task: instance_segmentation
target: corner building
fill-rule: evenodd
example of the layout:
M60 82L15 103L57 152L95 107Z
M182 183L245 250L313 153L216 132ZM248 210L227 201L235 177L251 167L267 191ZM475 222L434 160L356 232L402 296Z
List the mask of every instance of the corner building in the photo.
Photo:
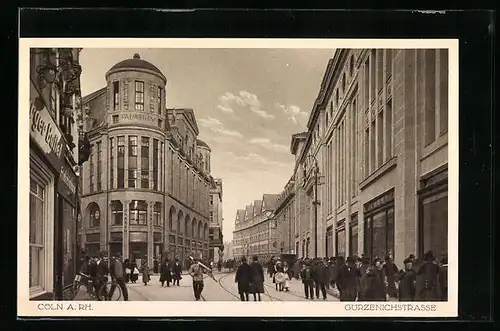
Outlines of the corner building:
M176 257L185 262L191 254L206 256L208 252L208 207L210 176L210 154L197 138L198 130L193 109L166 109L166 78L158 68L135 54L133 58L119 62L106 73L107 86L85 97L83 102L86 119L84 129L88 132L91 148L89 160L83 167L82 224L80 230L80 243L88 255L95 255L103 249L113 255L120 254L125 258L138 259L147 258L150 265L155 257Z
M339 49L329 62L308 122L308 131L292 136L292 153L296 155L295 186L296 251L303 257L310 254L313 201L309 196L311 172L311 153L317 159L319 171L318 187L318 256L347 256L364 254L372 258L392 255L398 265L410 254L420 255L431 249L437 257L447 254L448 214L447 186L448 154L448 51L444 49Z

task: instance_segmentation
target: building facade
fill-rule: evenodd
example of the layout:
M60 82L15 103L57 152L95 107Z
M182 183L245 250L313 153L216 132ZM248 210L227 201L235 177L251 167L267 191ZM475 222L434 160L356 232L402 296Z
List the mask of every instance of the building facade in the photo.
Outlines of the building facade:
M297 254L295 242L296 225L295 218L295 182L293 176L288 182L283 190L278 197L276 209L274 213L274 218L276 219L277 235L277 240L280 253L291 254Z
M296 250L303 256L310 255L310 243L314 231L313 214L315 200L318 211L317 234L318 256L346 256L363 254L371 258L391 255L399 266L410 253L420 255L431 249L436 255L447 254L448 214L447 206L448 122L448 53L446 49L339 49L329 62L308 122L308 131L292 136L292 153L296 155L295 184ZM311 184L316 168L318 172L317 199L311 198Z
M276 208L278 198L278 194L264 194L262 200L256 200L252 203L248 205L244 208L237 211L235 223L235 229L233 232L233 256L238 259L244 256L249 257L254 256L258 256L260 260L264 261L279 253L276 228L276 220L274 212Z
M217 262L224 258L223 245L223 211L222 206L223 192L222 179L214 179L210 189L209 234L209 260Z
M86 117L84 126L91 144L90 160L83 166L82 199L83 216L80 231L80 245L90 256L102 251L132 259L147 259L151 266L154 257L177 258L185 264L191 254L208 258L209 190L212 180L210 176L210 147L197 138L199 133L193 109L170 109L166 107L166 89L167 79L157 67L135 54L133 58L124 60L113 66L105 75L107 83L105 87L85 97L83 101Z
M30 55L30 180L29 211L30 215L29 236L29 298L35 300L62 300L64 289L72 285L77 266L77 259L78 179L78 166L79 134L77 124L77 115L80 105L80 75L82 70L79 64L79 53L81 49L65 48L30 48Z

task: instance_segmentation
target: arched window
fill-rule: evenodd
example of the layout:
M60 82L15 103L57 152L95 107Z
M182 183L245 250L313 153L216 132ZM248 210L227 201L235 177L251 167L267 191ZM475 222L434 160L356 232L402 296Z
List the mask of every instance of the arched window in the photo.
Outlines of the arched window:
M187 235L185 236L189 235L189 229L190 219L189 215L186 215L184 225L184 233Z
M205 223L204 228L204 238L202 239L207 240L208 240L209 234L209 230L208 225L209 224Z
M184 230L182 226L181 227L183 219L183 214L182 210L179 210L178 214L177 223L177 229L178 233L183 233L183 229Z
M147 223L147 206L148 208L146 201L142 200L132 200L129 205L129 221L131 225L138 224L142 225L146 225Z
M197 234L196 235L197 225L196 219L193 219L192 222L192 238L196 238Z
M155 226L159 226L162 224L160 223L161 217L161 204L160 202L156 202L154 205L153 214L153 225Z
M97 203L93 202L87 206L87 213L89 221L89 227L92 228L99 227L100 225L100 209Z
M174 231L174 220L173 220L175 213L176 215L176 211L175 209L172 205L169 211L169 229L170 231Z
M199 220L198 226L198 231L197 229L198 233L197 231L198 238L202 238L203 234L202 222L200 221Z
M112 217L111 222L112 220L112 225L122 225L123 223L123 205L120 200L114 200L112 201L111 202L111 209Z

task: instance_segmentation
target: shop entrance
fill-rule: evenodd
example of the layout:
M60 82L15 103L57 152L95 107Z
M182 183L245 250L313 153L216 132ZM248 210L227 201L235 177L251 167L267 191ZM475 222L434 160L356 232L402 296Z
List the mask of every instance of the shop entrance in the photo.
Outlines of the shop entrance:
M130 243L129 247L130 253L130 258L133 260L142 259L146 259L147 255L147 243Z

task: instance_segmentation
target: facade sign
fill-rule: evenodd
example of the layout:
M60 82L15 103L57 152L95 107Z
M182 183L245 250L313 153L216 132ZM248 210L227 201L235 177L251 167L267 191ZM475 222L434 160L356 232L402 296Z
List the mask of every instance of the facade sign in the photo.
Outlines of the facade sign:
M129 241L132 242L136 242L147 243L148 241L148 233L146 232L130 232L129 235Z
M157 115L144 112L122 112L119 116L119 123L128 123L133 122L135 123L140 122L143 124L151 125L153 126L157 126L159 117ZM112 123L112 119L110 119L109 123Z
M60 175L58 183L58 192L68 200L73 202L76 200L77 178L71 167L64 163L63 164L60 171Z
M29 112L30 122L30 136L45 154L51 165L55 168L56 172L59 172L63 162L64 147L64 139L61 131L49 112L43 100L32 82L31 81L30 92L30 108Z

